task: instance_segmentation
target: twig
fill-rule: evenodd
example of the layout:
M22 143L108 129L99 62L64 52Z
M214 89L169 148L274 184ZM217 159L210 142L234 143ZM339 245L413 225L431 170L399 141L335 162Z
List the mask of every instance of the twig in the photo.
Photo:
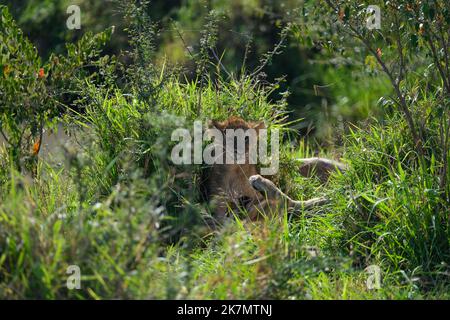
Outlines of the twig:
M351 30L353 37L361 41L364 45L375 58L385 74L388 76L396 94L398 98L398 102L397 103L404 114L413 139L418 152L421 159L424 154L421 139L417 133L416 126L411 113L408 107L408 105L404 96L401 92L399 85L399 81L395 79L393 73L389 69L378 53L371 45L365 37L351 24L347 23L348 28ZM326 3L333 9L337 12L339 12L339 7L334 5L330 0L326 0ZM421 132L420 136L423 136Z
M275 45L274 49L266 54L264 59L261 60L261 64L255 71L251 73L249 77L252 78L259 74L267 65L271 60L274 55L278 54L283 46L284 43L287 36L287 29L283 29L281 33L281 37L279 42Z
M0 128L0 132L5 141L10 145L12 145L10 141L4 132L2 128Z
M214 57L215 58L222 69L227 75L227 76L231 78L232 77L231 74L222 63L220 58L218 57L216 52L215 52L214 48L210 48L211 51Z

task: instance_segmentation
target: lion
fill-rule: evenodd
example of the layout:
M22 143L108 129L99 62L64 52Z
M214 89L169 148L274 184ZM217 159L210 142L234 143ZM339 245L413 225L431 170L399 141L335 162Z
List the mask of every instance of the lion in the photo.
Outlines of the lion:
M226 217L229 213L241 210L246 211L250 220L257 220L261 215L275 213L286 208L293 212L301 212L314 206L323 205L329 201L324 198L316 198L305 201L297 201L292 199L284 193L270 180L260 175L256 164L249 161L249 141L245 139L244 164L214 164L204 172L201 186L204 197L212 206L215 217L220 220ZM303 163L299 168L299 173L308 177L314 174L318 176L321 181L326 181L334 170L344 172L346 169L345 165L333 160L321 158L307 158L298 160ZM246 121L239 117L232 116L224 121L211 120L208 127L218 129L224 136L227 129L241 129L245 130L254 129L258 134L261 129L266 129L264 122ZM221 149L223 154L232 153L237 153L236 144L233 143L234 150L228 150L223 138Z
M258 174L257 165L250 163L248 155L248 144L246 140L245 153L245 163L241 164L215 164L210 167L204 176L202 186L204 197L213 205L215 215L218 219L225 217L230 210L247 209L251 207L251 204L262 196L257 190L253 188L248 179L252 176ZM217 129L225 136L225 129L244 129L242 130L254 129L258 132L265 127L264 122L248 122L238 117L233 116L224 121L220 121L212 120L208 127ZM222 152L224 155L228 152L236 154L237 150L226 150L226 146L225 139L223 139Z

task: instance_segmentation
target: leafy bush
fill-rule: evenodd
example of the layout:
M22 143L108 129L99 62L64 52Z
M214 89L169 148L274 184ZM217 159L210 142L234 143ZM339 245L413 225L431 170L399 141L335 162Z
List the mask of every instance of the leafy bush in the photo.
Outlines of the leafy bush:
M11 158L16 169L21 171L24 162L28 170L35 171L36 161L42 141L44 126L51 123L56 116L60 114L61 106L65 107L65 102L70 94L75 95L77 90L83 81L91 73L91 77L96 76L85 69L87 65L100 68L108 64L108 57L98 58L100 46L106 42L110 35L112 30L105 32L94 37L89 33L76 44L69 44L67 48L68 56L60 56L52 55L47 63L43 65L34 47L24 36L13 20L5 6L1 6L1 23L0 27L1 53L1 67L3 72L0 81L1 94L0 99L1 108L0 119L1 133L8 145Z

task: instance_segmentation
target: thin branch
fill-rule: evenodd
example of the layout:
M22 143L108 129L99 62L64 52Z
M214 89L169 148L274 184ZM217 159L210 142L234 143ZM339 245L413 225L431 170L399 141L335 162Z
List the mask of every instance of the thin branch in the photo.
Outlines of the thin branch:
M400 59L399 70L398 83L402 82L401 81L405 76L406 75L405 70L405 64L403 52L403 48L401 40L401 33L397 32L396 35L397 48ZM394 14L396 27L398 31L400 30L400 27L397 14L395 12Z
M450 94L450 85L443 69L440 63L434 42L432 38L432 33L431 33L427 31L428 34L427 41L429 45L432 52L434 62L439 72L444 83L445 88L448 94L449 92Z
M387 66L378 53L371 45L367 39L350 23L346 23L346 24L353 34L354 37L361 41L364 45L375 58L385 74L389 77L391 83L398 98L398 104L400 108L404 114L417 150L420 155L423 156L422 142L417 132L415 123L413 119L412 115L408 107L405 97L402 93L399 86L399 81L396 80L391 70ZM327 4L338 13L339 11L339 7L332 4L331 0L326 0Z
M43 140L44 123L44 119L42 118L40 122L40 128L39 137L38 150L36 152L35 156L38 156L41 149L41 147L43 142L42 138Z
M232 77L231 74L222 63L220 58L218 56L214 48L210 48L210 50L212 53L214 57L217 61L219 65L222 69L227 75L227 76L231 78Z
M2 128L0 128L0 132L5 141L10 145L12 145L10 141L4 132Z
M439 30L441 43L442 47L444 50L444 56L446 68L447 76L447 78L450 82L450 75L449 56L448 58L449 52L449 46L450 36L447 37L448 41L446 43L445 38L445 34L442 28L442 19L438 19L437 25ZM434 3L436 7L436 11L439 11L439 5L436 0L434 0ZM444 1L447 2L449 1Z
M191 58L195 60L195 56L194 55L191 51L189 47L186 43L180 31L174 22L171 24L173 25L176 32L183 44L183 45L188 52L191 57Z
M259 74L269 63L274 55L279 54L284 44L287 34L286 29L284 29L281 33L281 37L279 42L275 45L274 49L266 54L264 59L261 60L261 64L255 71L251 73L249 77L252 78Z

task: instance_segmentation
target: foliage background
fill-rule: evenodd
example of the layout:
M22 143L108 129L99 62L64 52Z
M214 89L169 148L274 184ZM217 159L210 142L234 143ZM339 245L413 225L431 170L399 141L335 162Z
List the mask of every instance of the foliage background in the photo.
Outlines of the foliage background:
M203 1L152 1L147 10L148 16L156 23L159 37L156 41L155 63L160 65L164 63L181 64L186 67L184 73L192 80L195 76L195 66L186 48L196 51L209 13L213 10L218 18L218 35L215 52L229 72L239 73L243 66L251 70L257 67L263 54L273 49L274 45L280 41L279 33L282 27L298 18L301 14L298 1L273 1L269 0L247 1ZM368 79L361 81L346 78L346 74L360 70L360 66L350 60L329 59L311 36L303 43L296 41L285 41L283 49L264 70L268 80L272 82L281 77L285 78L271 97L273 98L289 90L289 109L293 111L291 119L303 118L307 121L297 124L303 134L316 133L324 143L333 139L331 127L338 122L344 120L355 121L374 115L381 116L376 103L380 95L390 87L383 85L383 79ZM36 46L41 56L48 57L51 52L60 53L64 51L65 42L78 40L84 32L91 31L95 33L115 25L116 31L104 50L109 54L117 54L122 50L129 49L127 38L123 30L125 26L123 15L113 1L77 0L79 1L58 0L54 1L5 1L19 25ZM65 12L69 4L76 4L80 6L82 14L82 30L68 32L65 26L65 22L68 16Z
M377 1L383 12L383 31L370 33L363 26L365 5L354 1L238 1L123 1L2 1L0 35L2 52L0 87L1 128L4 142L0 154L0 298L71 298L69 299L150 298L412 299L449 297L450 236L449 231L449 94L445 86L450 77L439 73L440 66L448 73L449 35L438 30L448 30L450 12L446 1ZM170 160L170 134L175 128L192 126L193 120L224 119L233 114L249 120L264 120L270 128L282 129L281 169L276 181L292 198L305 199L324 194L331 204L295 218L285 212L257 223L247 221L242 211L218 229L208 207L199 197L199 179L204 169L200 166L173 167ZM337 174L326 184L299 176L296 159L315 155L343 159L351 168L345 175ZM79 3L82 14L82 30L66 30L67 5ZM67 290L67 266L77 264L82 272L82 289ZM381 266L382 284L379 290L368 290L366 268L371 265ZM50 152L40 152L53 132L63 137ZM380 64L380 60L397 73L391 79ZM415 131L404 116L411 113ZM438 49L433 55L429 39Z

